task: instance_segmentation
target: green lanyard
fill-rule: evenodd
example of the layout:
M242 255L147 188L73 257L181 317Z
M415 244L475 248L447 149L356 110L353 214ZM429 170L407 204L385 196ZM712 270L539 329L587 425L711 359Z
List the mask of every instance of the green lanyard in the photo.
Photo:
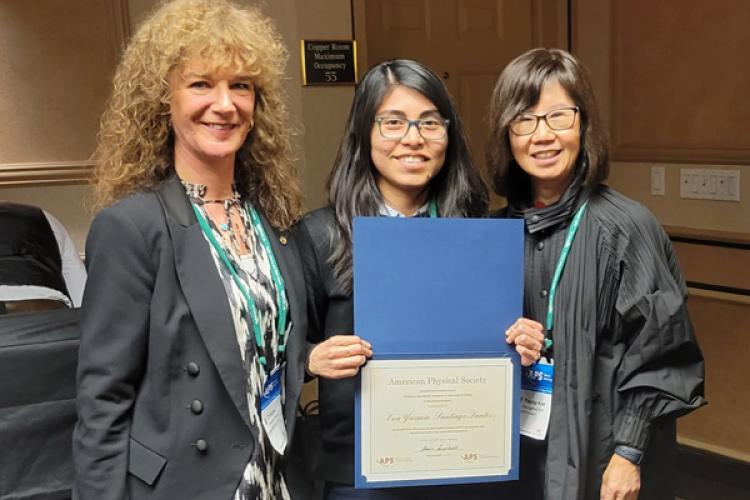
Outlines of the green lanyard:
M270 265L273 282L275 286L278 309L277 335L278 339L277 352L284 352L285 346L284 341L288 310L288 304L285 291L284 281L282 277L269 240L260 220L258 213L253 207L246 204L245 209L250 213L254 231L257 237L259 237L268 257ZM201 228L223 263L230 273L234 281L244 298L250 312L255 341L258 351L260 364L265 367L267 363L265 356L261 354L264 350L263 337L260 322L260 317L254 300L240 278L236 270L218 241L205 218L196 205L192 205Z
M587 200L581 206L575 214L568 231L555 271L550 287L548 298L547 317L546 324L545 343L544 348L548 349L552 346L553 342L550 337L554 324L554 300L556 295L557 287L568 257L572 243L578 228L587 203Z
M430 200L428 204L428 210L430 219L431 218L438 218L437 204L434 200Z

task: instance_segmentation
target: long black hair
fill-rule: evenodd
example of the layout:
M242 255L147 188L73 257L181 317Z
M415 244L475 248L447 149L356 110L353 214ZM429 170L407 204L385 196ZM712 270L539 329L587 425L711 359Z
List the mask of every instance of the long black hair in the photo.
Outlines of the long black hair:
M377 110L392 87L398 85L417 91L432 102L443 117L449 119L448 140L444 166L429 182L429 199L435 202L442 217L484 217L488 208L488 192L479 172L471 160L463 127L452 99L441 79L425 66L412 60L398 59L381 63L369 70L357 88L341 144L328 183L329 202L335 212L336 226L332 239L333 250L331 258L335 273L345 291L351 291L352 269L352 218L356 216L373 216L378 214L383 199L376 183L375 167L372 163L370 138Z

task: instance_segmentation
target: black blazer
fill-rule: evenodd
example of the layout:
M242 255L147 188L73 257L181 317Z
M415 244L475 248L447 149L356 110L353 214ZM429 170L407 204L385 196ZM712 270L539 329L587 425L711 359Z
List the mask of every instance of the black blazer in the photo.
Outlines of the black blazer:
M75 497L82 500L163 499L231 499L255 445L250 435L245 376L226 294L209 248L180 181L174 175L153 191L134 195L101 212L93 221L85 250L89 275L83 302L77 400L79 419L74 430ZM277 232L262 218L285 282L293 325L286 349L285 394L285 420L291 443L297 403L304 377L306 314L304 283L296 245L290 234Z
M337 278L330 262L333 246L332 238L336 233L336 223L333 209L327 205L308 214L298 224L298 239L308 292L308 310L309 316L308 341L312 344L320 343L335 335L350 334L354 333L353 300L351 293L346 293ZM321 455L305 457L308 463L318 464L317 476L328 482L349 485L354 484L354 404L356 377L340 379L328 379L320 377L318 383L320 433L321 445L314 449Z

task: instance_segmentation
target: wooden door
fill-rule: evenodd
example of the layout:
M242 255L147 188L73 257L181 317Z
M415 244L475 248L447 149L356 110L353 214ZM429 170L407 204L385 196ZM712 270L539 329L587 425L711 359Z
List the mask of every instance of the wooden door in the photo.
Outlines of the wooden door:
M536 46L568 48L568 0L353 0L355 32L359 47L359 64L362 71L384 60L396 58L409 58L422 62L443 77L457 104L465 126L475 161L483 166L486 140L486 119L489 97L499 73L510 60L527 50Z

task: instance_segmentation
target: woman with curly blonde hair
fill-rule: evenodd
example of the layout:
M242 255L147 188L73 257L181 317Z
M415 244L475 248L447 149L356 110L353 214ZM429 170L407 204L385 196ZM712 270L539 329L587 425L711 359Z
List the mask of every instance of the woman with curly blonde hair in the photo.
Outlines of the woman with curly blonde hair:
M115 74L113 94L104 113L98 140L94 186L96 207L102 208L92 224L86 246L89 279L83 301L78 379L78 421L74 433L75 499L286 499L290 497L282 469L283 457L293 429L295 409L304 376L306 317L304 287L296 244L288 230L300 214L300 189L292 160L282 82L287 53L273 24L256 10L238 7L227 0L174 0L163 5L148 18L133 37Z
M97 161L95 180L96 208L102 208L136 191L153 188L171 173L174 138L172 132L169 108L170 96L167 76L191 57L198 57L211 63L212 68L243 66L252 79L256 93L253 130L237 154L237 185L241 192L255 190L264 212L276 226L286 228L299 216L301 208L299 181L293 165L282 82L287 58L287 52L270 21L253 10L238 10L226 2L201 2L183 1L170 4L156 13L133 38L116 72L112 96L103 115L95 157ZM227 9L233 10L231 24L224 25Z

